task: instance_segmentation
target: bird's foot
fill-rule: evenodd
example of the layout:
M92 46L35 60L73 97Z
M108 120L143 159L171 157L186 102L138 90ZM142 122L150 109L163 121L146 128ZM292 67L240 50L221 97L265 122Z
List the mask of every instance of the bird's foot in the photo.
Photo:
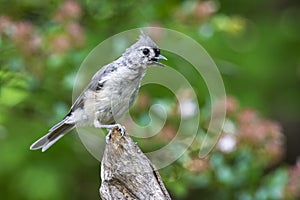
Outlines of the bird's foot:
M109 142L111 138L111 131L113 130L109 130L109 131L105 138L106 140L106 144L109 144Z
M115 124L107 125L98 124L94 126L97 128L104 128L108 129L108 135L106 137L106 143L109 143L109 141L111 138L111 133L114 128L117 127L123 137L125 135L126 131L125 127L119 124Z
M120 132L122 136L124 136L126 132L126 131L125 127L120 124L115 124L114 127L118 127L118 129Z

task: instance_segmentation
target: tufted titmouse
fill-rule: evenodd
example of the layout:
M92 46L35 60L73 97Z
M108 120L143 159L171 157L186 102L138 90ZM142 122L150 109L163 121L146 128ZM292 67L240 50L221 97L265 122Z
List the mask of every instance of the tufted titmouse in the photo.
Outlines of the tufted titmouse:
M126 50L119 58L111 63L104 66L95 74L85 89L76 100L68 113L64 118L64 119L50 129L48 134L42 137L31 145L30 149L34 150L42 148L43 153L58 140L71 130L77 125L81 126L92 125L97 128L105 128L110 130L116 126L124 133L124 127L119 124L116 124L116 120L126 113L136 97L139 89L141 80L144 75L147 68L153 65L165 66L157 60L168 60L160 54L160 50L157 45L153 42L151 38L142 32L138 41L128 48Z

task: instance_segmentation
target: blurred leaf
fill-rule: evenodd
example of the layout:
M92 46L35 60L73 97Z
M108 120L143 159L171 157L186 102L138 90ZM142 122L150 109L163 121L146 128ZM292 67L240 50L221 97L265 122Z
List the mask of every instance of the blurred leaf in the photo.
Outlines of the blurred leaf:
M0 100L0 104L11 107L12 106L14 106L19 103L23 101L28 95L28 93L24 90L16 88L6 87L2 88L1 87L0 96L1 96Z

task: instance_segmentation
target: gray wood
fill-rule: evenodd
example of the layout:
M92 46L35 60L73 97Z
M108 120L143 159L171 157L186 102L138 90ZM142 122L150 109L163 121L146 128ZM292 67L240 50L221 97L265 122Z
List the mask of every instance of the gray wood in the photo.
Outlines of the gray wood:
M125 199L127 200L131 199L152 200L169 200L171 199L163 183L159 174L148 158L143 153L137 145L126 133L123 137L118 130L114 129L111 133L111 136L108 140L105 149L101 165L101 179L102 181L100 189L100 195L103 200Z

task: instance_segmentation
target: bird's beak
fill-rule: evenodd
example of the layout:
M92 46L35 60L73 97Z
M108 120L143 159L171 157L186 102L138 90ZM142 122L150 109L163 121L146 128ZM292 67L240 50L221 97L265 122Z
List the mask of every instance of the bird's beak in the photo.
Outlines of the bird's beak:
M168 59L160 54L158 56L154 57L153 62L154 60L154 63L160 66L161 66L165 67L166 65L159 62L157 61L160 60L166 60Z

